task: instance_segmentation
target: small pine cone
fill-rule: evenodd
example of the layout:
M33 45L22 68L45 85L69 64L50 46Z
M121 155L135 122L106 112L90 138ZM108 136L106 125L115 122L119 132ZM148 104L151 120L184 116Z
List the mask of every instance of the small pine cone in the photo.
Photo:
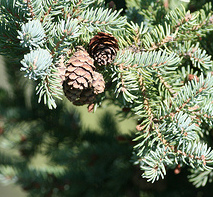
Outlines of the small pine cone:
M97 72L94 72L92 85L94 93L96 94L100 94L100 93L104 92L105 86L105 82L103 78L103 75Z
M93 78L95 67L92 60L89 55L83 47L77 47L77 50L69 60L67 64L65 75L65 79L63 83L63 89L66 97L72 102L73 102L80 97L83 90L90 88L93 80Z
M112 35L107 33L101 32L98 33L98 34L93 37L90 41L89 46L89 52L91 56L99 66L103 65L107 65L113 62L117 54L117 52L119 48L117 39Z

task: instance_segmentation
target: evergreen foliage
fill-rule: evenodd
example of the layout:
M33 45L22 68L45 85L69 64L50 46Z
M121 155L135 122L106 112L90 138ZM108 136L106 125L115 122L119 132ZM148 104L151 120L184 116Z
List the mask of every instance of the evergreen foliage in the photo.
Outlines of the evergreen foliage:
M20 95L25 90L17 86L13 91L20 103L11 107L8 102L0 107L0 126L5 130L1 146L5 149L18 149L13 158L2 151L1 158L0 173L23 186L26 190L30 190L30 196L38 196L37 190L41 191L40 196L96 196L97 188L100 196L131 196L134 188L129 181L137 166L140 166L142 177L153 183L160 179L164 179L169 169L175 170L188 166L190 170L189 181L197 187L203 186L212 181L213 173L212 127L213 107L213 70L212 53L213 17L212 4L207 1L200 2L192 0L188 3L181 4L182 1L126 0L126 10L116 10L116 3L107 3L103 0L6 0L0 0L0 54L14 60L15 69L8 68L11 84L15 87L15 71L20 76L25 71L25 76L34 81L38 102L43 101L49 108L33 103L31 109L26 108L24 100ZM96 65L98 70L103 76L106 83L105 92L97 96L94 109L101 107L103 102L107 101L111 104L119 106L119 112L124 118L131 117L138 120L135 139L132 133L128 136L122 137L123 143L115 139L120 135L112 118L107 113L100 121L100 133L89 130L84 132L76 113L68 111L60 100L65 98L62 93L61 77L57 67L63 56L65 65L75 51L75 47L80 45L87 49L90 41L99 31L111 34L118 40L119 50L116 57L112 63L102 68ZM29 165L35 154L47 155L48 165L38 169ZM7 96L5 92L1 91L0 99L3 103ZM136 196L141 195L137 189ZM100 179L95 178L97 172ZM49 117L45 116L50 113Z

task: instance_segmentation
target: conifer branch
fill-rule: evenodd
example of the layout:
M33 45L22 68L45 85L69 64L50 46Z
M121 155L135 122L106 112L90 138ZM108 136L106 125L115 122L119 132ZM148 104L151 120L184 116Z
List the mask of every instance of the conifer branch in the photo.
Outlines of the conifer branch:
M31 0L26 0L27 4L27 6L31 15L32 18L34 18L35 14L33 11L33 8Z
M81 25L87 25L84 27L88 28L87 26L93 29L89 29L87 29L91 31L94 29L93 28L104 31L105 28L110 31L114 31L122 29L123 27L126 23L126 17L123 17L119 16L122 10L118 11L113 11L110 9L96 8L95 11L92 7L91 9L89 8L83 12L78 16L78 20L83 24Z
M203 186L203 187L207 184L208 180L210 183L212 178L213 172L212 170L201 171L200 169L192 169L191 171L191 175L188 176L189 179L197 188Z
M211 50L204 49L211 46L201 41L205 36L209 38L213 31L212 8L210 3L204 5L202 9L194 12L187 11L184 7L171 10L162 1L154 2L151 6L150 1L127 0L127 9L125 13L120 10L106 8L103 0L44 0L0 0L0 53L11 56L15 59L21 59L21 69L29 79L38 80L36 91L39 103L42 99L49 109L57 108L56 98L61 99L63 89L66 96L72 103L81 105L86 103L93 107L98 105L109 98L121 108L125 107L129 109L128 114L138 118L136 144L134 148L137 157L136 161L143 171L143 177L153 182L166 175L167 168L174 168L178 165L182 166L187 165L192 168L191 180L196 186L205 185L212 177L213 151L206 143L211 140L211 131L213 127L213 86ZM50 172L52 181L58 176L64 178L65 168L54 167L37 170L33 168L22 171L23 167L20 163L24 163L36 153L34 146L29 144L30 155L20 149L21 156L25 159L19 163L15 163L15 169L12 165L13 161L1 154L5 160L0 167L0 173L15 175L26 178L19 182L24 185L24 181L30 180L36 172L41 182L45 182ZM69 134L54 137L53 141L47 142L49 150L44 150L45 154L67 152L68 148L64 138L68 138L73 134ZM11 142L7 141L7 146L17 146L26 150L25 137L33 133L33 128L27 129L18 124L12 126L17 126L26 135L21 142L20 136L15 135ZM112 130L117 130L113 127L106 129L109 124L100 125L106 134ZM63 150L54 150L53 144L58 146L62 142ZM74 102L75 97L81 98L86 102ZM50 191L45 191L45 196L54 190L52 187ZM67 161L60 161L63 165L67 166ZM89 160L89 165L94 165L94 161ZM77 51L73 54L75 47L82 51ZM75 147L81 145L72 141ZM74 124L79 136L79 128ZM125 113L121 110L120 111L126 119ZM200 170L205 171L200 176ZM59 73L60 68L65 72ZM63 153L65 158L69 156ZM139 20L134 18L140 16ZM60 159L55 158L55 162Z

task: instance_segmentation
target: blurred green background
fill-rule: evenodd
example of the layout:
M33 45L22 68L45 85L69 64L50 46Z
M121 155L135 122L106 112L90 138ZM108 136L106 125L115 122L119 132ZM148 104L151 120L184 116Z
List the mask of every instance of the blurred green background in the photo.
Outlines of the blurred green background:
M4 184L0 182L0 197L23 197L27 196L21 188L17 186L12 184L8 185ZM0 88L6 89L6 90L10 91L10 87L7 81L7 76L5 72L3 59L0 55Z
M87 106L75 107L80 113L81 119L83 123L83 128L87 128L98 129L97 118L98 117L102 116L106 111L110 111L114 117L113 118L117 120L118 120L119 129L122 133L126 133L135 128L136 124L133 120L128 120L122 121L116 114L116 110L117 110L115 106L107 106L107 104L106 104L102 106L102 108L97 109L95 113L88 113L87 108ZM26 197L27 195L21 188L14 184L6 185L0 182L0 197ZM8 82L6 70L5 72L5 66L4 61L2 56L0 56L0 89L4 89L10 92L10 86ZM38 158L38 161L34 161L39 163L41 163L40 162L42 158ZM31 95L35 95L34 91ZM71 102L70 105L72 105Z
M0 186L0 197L25 197L27 196L19 187L14 185L10 185L6 186L1 183Z

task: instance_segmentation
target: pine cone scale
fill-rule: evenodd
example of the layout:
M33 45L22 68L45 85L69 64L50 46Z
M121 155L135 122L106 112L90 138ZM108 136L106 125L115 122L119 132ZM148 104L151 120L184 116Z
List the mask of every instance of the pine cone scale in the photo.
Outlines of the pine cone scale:
M92 80L92 75L89 73L87 73L83 76L88 79L89 82L93 81Z
M88 71L92 72L91 66L90 66L86 64L85 64L83 68Z
M85 85L85 87L88 87L87 80L85 78L81 77L80 79L80 77L75 80L80 84Z
M95 66L93 64L93 60L92 59L88 59L86 62L90 65L95 69Z
M79 67L83 66L84 63L82 61L76 60L74 61L72 61L72 65L75 67Z
M70 73L74 71L76 68L72 66L70 66L67 68L67 73L65 73L65 76L68 76L70 74L68 72L70 72Z
M74 73L79 76L84 76L86 74L86 70L82 68L78 68L74 70Z
M72 73L69 75L67 76L72 80L74 80L78 78L78 75L74 74L76 73Z

